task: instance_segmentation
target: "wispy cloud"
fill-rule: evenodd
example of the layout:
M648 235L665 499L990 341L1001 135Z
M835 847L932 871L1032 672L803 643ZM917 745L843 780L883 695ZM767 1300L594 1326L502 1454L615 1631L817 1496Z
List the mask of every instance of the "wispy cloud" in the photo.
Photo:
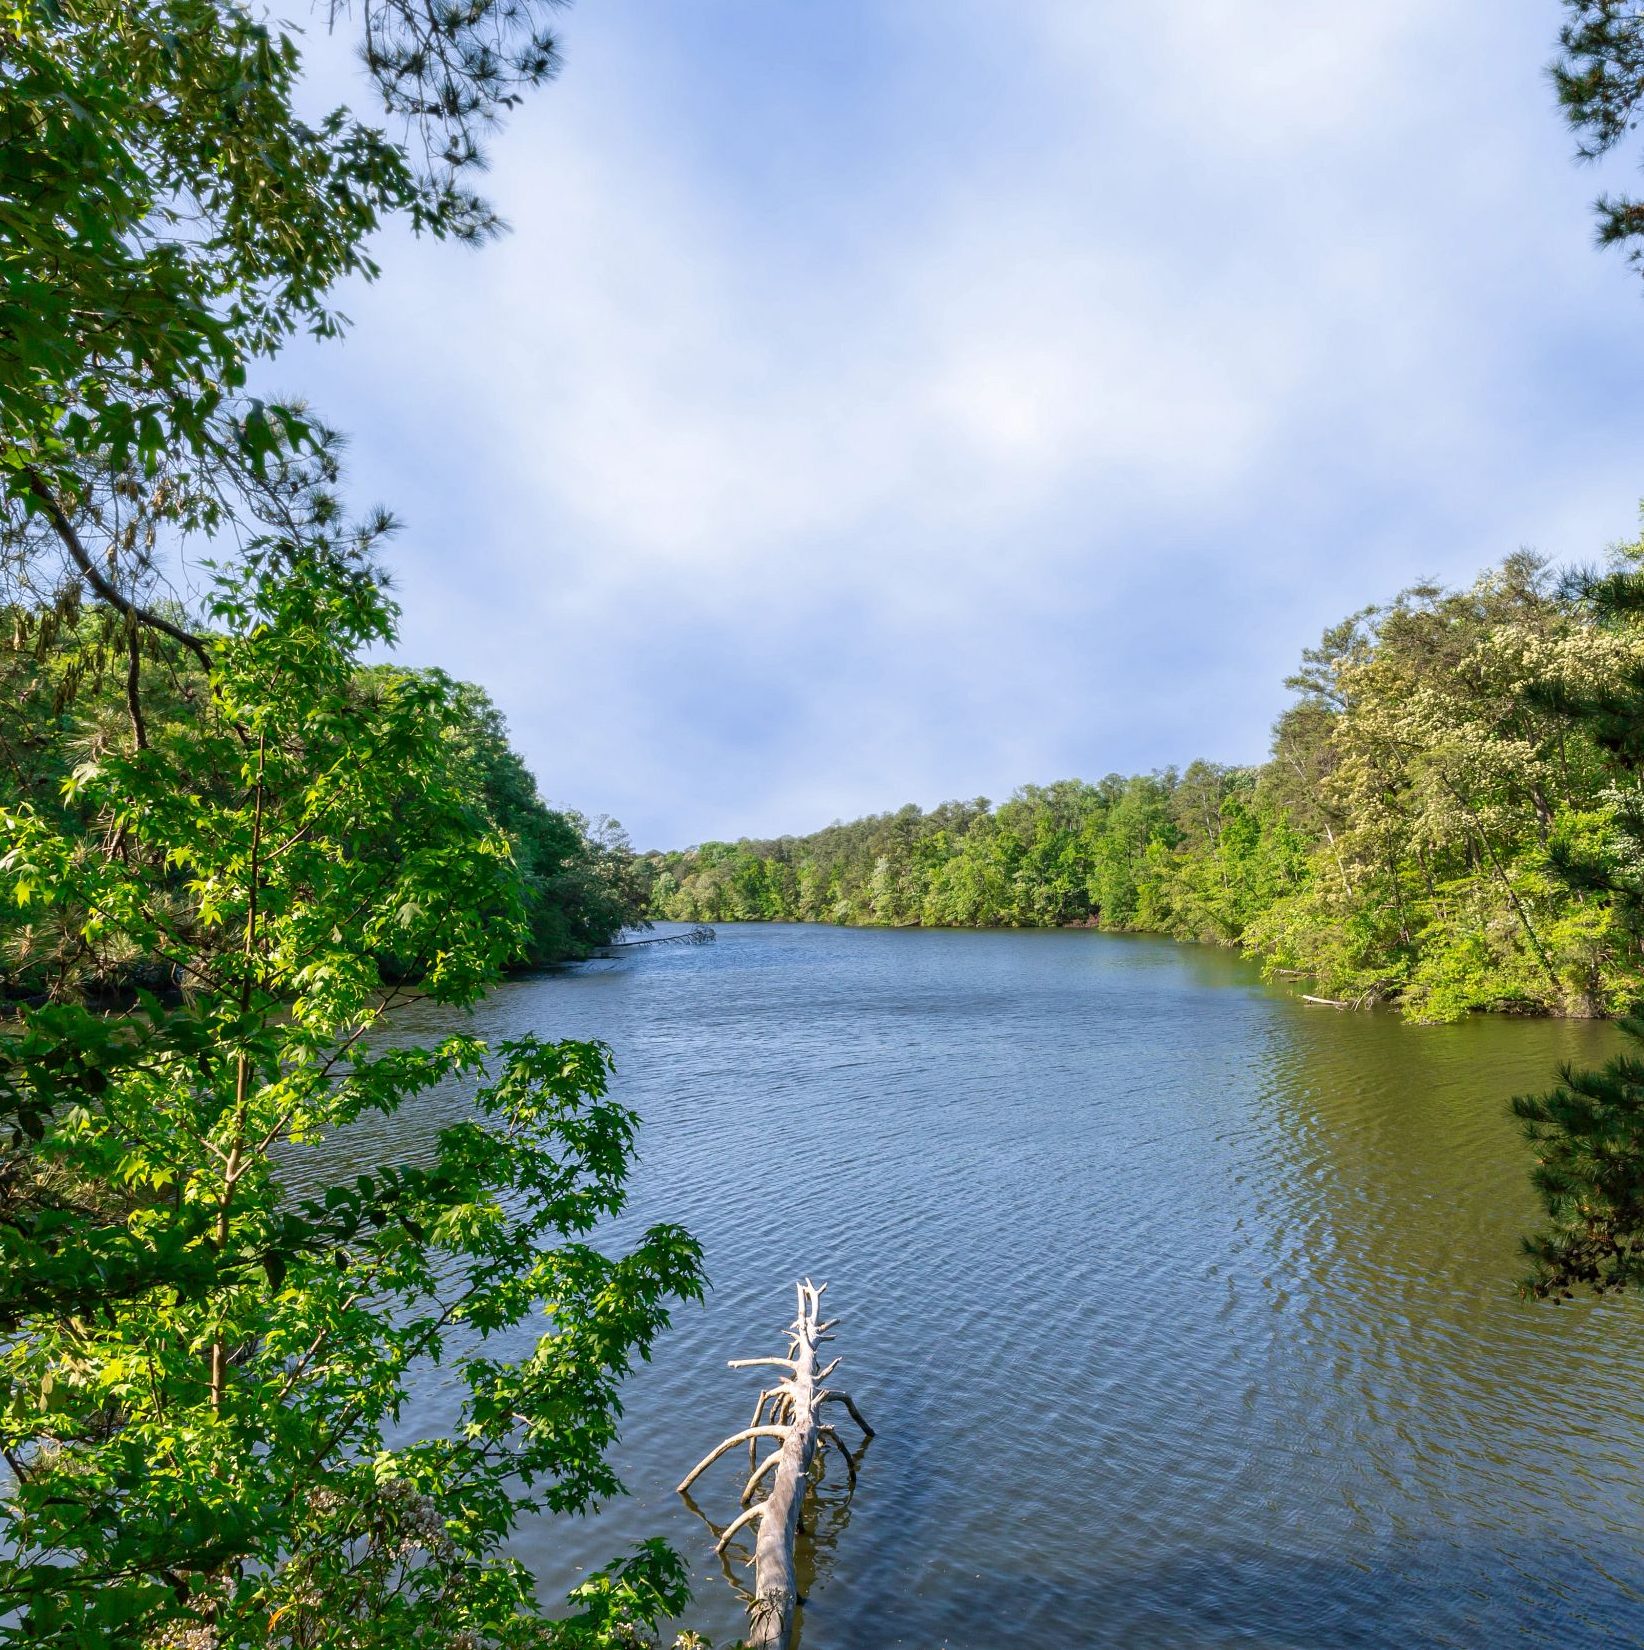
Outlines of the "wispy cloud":
M287 364L356 430L356 476L411 519L401 558L407 653L488 683L553 797L621 815L644 843L811 827L837 815L1107 768L1259 755L1293 654L1330 618L1428 572L1458 579L1524 541L1578 555L1627 530L1641 481L1632 388L1644 357L1644 315L1628 275L1588 249L1590 177L1574 172L1540 72L1552 24L1544 4L1395 3L1341 13L1289 0L1166 0L1143 9L1090 0L819 9L726 0L686 8L612 0L571 14L568 71L499 141L493 186L517 232L478 258L414 244L387 249L385 281L352 301L357 327L346 347Z

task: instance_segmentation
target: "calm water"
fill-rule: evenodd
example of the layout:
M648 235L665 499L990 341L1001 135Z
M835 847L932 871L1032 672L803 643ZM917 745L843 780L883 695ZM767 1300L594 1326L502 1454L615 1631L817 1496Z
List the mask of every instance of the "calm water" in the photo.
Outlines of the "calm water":
M1543 1085L1555 1061L1607 1051L1609 1028L1493 1019L1437 1029L1307 1007L1217 951L1077 932L977 934L725 926L713 947L661 949L503 988L478 1013L480 1031L602 1038L617 1051L620 1094L646 1117L632 1223L679 1218L703 1240L714 1288L705 1309L689 1308L630 1388L620 1465L633 1496L594 1519L532 1528L519 1549L555 1594L636 1539L661 1532L689 1556L700 1579L692 1623L727 1641L744 1622L703 1525L670 1488L717 1439L746 1424L758 1382L724 1360L779 1351L797 1274L830 1279L846 1383L877 1428L850 1508L832 1483L806 1561L815 1571L801 1636L809 1650L1089 1645L1164 1650L1222 1647L1611 1646L1644 1644L1644 1312L1633 1303L1532 1308L1515 1298L1516 1238L1535 1213L1505 1095ZM739 1475L724 1462L697 1486L703 1510L723 1523L736 1510ZM396 1124L395 1149L411 1151L440 1119L437 1105ZM439 1425L452 1393L438 1381L421 1391L413 1424Z

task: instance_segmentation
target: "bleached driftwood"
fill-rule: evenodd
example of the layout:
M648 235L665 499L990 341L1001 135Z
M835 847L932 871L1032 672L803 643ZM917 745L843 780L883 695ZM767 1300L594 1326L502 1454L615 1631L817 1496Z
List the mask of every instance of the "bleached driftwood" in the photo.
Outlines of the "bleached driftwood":
M810 1469L820 1444L832 1444L845 1459L854 1487L856 1466L834 1428L820 1419L825 1404L842 1404L866 1438L874 1435L849 1394L825 1385L840 1360L817 1368L817 1349L829 1339L837 1320L822 1321L819 1300L828 1285L813 1285L808 1279L797 1285L797 1316L790 1330L790 1356L731 1360L731 1368L774 1368L783 1372L777 1383L761 1392L750 1425L723 1441L688 1473L677 1489L683 1495L707 1467L740 1444L748 1443L750 1471L742 1495L743 1511L721 1532L716 1549L723 1555L734 1535L756 1523L754 1594L749 1605L751 1650L787 1650L798 1600L794 1551ZM779 1440L762 1461L757 1458L758 1444L763 1439ZM762 1500L755 1497L767 1477L770 1485Z
M644 939L616 939L598 948L604 952L616 952L620 950L637 950L642 945L711 945L719 936L703 922L698 922L697 926L680 934L647 934Z

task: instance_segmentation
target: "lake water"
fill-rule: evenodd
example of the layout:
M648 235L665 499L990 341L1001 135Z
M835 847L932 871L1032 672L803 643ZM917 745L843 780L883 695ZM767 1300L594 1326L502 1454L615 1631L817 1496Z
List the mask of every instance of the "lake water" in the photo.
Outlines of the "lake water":
M633 1495L592 1519L531 1527L518 1548L554 1594L641 1537L662 1533L691 1559L699 1594L689 1620L723 1643L744 1625L703 1523L671 1490L689 1466L751 1414L758 1373L726 1370L725 1359L780 1352L797 1275L829 1280L845 1384L877 1428L849 1506L835 1468L800 1560L811 1580L800 1640L807 1650L1088 1646L1175 1650L1221 1647L1597 1647L1644 1644L1644 1309L1636 1302L1533 1307L1516 1297L1517 1238L1536 1215L1507 1095L1546 1084L1558 1060L1596 1058L1615 1044L1611 1027L1483 1018L1441 1029L1308 1006L1217 950L1083 932L902 932L729 925L711 947L660 947L503 987L475 1016L480 1032L602 1038L616 1051L619 1094L646 1119L628 1233L652 1219L679 1219L703 1241L713 1289L705 1308L688 1308L631 1386L619 1466ZM722 1524L736 1511L741 1475L726 1460L696 1486L701 1509ZM452 1396L445 1375L420 1390L411 1423L443 1421ZM397 1148L438 1122L438 1104L395 1124Z

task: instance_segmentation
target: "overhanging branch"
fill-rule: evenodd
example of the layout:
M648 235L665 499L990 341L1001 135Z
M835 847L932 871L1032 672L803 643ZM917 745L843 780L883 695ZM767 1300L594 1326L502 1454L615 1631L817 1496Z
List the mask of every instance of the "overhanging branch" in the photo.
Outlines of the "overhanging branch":
M209 673L212 667L211 656L203 639L125 596L98 568L80 538L74 526L50 489L35 471L26 468L28 491L43 510L73 562L99 599L139 624L159 632L189 649Z

